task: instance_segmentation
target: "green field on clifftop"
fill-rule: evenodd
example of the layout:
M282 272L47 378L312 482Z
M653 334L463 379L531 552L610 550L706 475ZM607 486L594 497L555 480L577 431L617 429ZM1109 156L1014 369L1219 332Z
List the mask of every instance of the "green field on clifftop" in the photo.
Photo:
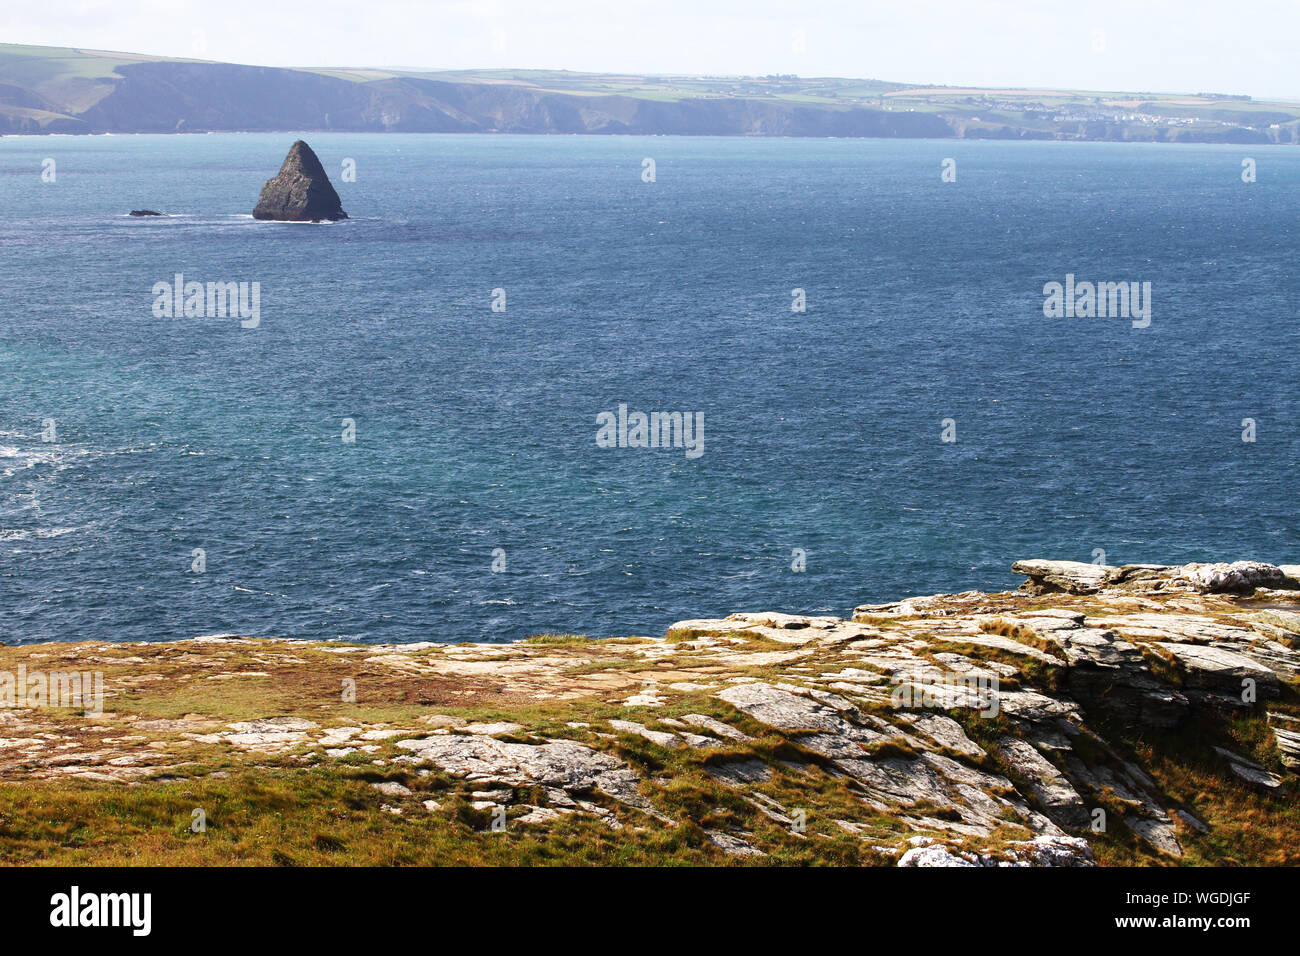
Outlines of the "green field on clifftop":
M793 76L697 76L581 73L561 70L429 70L334 67L283 69L92 50L0 44L0 133L309 130L435 132L612 133L652 134L1008 138L1261 143L1300 143L1300 104L1210 94L934 87L869 79Z

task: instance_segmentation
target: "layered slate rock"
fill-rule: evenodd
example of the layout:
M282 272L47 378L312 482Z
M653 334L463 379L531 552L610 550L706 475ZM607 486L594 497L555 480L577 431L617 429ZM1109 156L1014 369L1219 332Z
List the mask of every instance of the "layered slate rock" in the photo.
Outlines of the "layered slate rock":
M1259 588L1282 589L1295 589L1298 583L1290 578L1282 568L1266 563L1254 561L1239 561L1230 563L1190 564L1181 569L1182 575L1196 590L1205 593L1251 594Z
M1054 867L1085 867L1093 864L1093 855L1086 841L1079 837L1059 836L1041 836L1029 841L1008 842L1000 854L974 852L952 848L939 844L925 843L908 850L898 861L899 867L1026 867L1031 866Z
M397 759L414 763L432 763L447 772L474 781L488 781L520 786L540 785L551 788L580 792L595 789L631 806L648 806L637 790L637 776L615 758L569 740L553 740L536 746L497 740L489 736L451 734L399 741L397 747L411 752L412 756Z
M1012 570L1029 577L1021 589L1037 594L1060 593L1086 595L1112 590L1152 591L1171 590L1190 590L1200 593L1252 594L1258 589L1281 590L1298 590L1300 585L1295 566L1278 566L1256 561L1204 564L1194 563L1176 567L1150 564L1137 564L1118 567L1072 561L1026 560L1013 563Z
M619 852L669 852L675 861L767 860L941 866L1087 866L1098 862L1300 862L1300 831L1286 814L1300 776L1300 624L1293 565L1091 565L1031 560L1017 565L1032 581L1025 591L933 595L858 607L853 620L762 611L677 622L663 638L505 644L282 642L216 636L144 646L103 642L0 647L0 670L92 667L104 675L105 711L91 722L70 722L54 708L0 707L0 783L58 780L55 794L76 786L131 785L147 798L156 786L202 777L219 782L211 767L305 775L329 768L347 793L349 815L367 814L375 841L406 841L403 817L456 827L457 844L508 845L501 826L564 862L589 836ZM387 716L378 723L337 694L337 686L364 672L369 702ZM186 687L184 717L149 716L175 710L175 688ZM681 827L671 843L646 844L647 835ZM443 704L484 719L428 711ZM1185 787L1187 766L1206 783ZM267 693L269 681L294 693Z
M306 142L298 140L291 147L278 174L264 185L253 215L255 219L282 221L335 221L348 218L341 206L341 201L317 156Z
M1053 593L1090 594L1099 592L1106 583L1108 574L1116 569L1107 566L1071 561L1030 560L1013 563L1012 570L1030 577L1030 585L1040 593Z

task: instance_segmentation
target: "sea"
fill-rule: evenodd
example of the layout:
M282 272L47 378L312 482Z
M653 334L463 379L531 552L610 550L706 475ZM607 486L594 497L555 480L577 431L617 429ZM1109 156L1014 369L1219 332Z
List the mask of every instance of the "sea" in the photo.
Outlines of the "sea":
M307 134L351 217L335 224L265 223L249 214L297 134L0 137L0 641L161 641L217 634L368 642L513 641L539 634L661 635L676 621L752 610L847 616L855 606L932 593L1016 588L1012 562L1033 557L1124 564L1246 559L1300 563L1300 272L1300 149L1262 146L688 137ZM243 283L245 313L210 306L208 283ZM1112 286L1097 309L1078 303L1100 282L1135 293L1127 315ZM172 308L179 286L202 283L192 311ZM1069 291L1068 309L1052 308L1052 282Z

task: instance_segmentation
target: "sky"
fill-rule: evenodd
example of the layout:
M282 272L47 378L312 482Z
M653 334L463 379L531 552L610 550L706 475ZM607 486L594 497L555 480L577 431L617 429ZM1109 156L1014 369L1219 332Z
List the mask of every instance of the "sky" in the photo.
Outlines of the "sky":
M1246 94L1300 100L1300 74L1295 55L1300 29L1300 0L924 0L377 0L4 0L0 7L0 41L91 48L275 66L403 67L428 69L527 68L623 73L761 75L772 73L873 78L922 84Z

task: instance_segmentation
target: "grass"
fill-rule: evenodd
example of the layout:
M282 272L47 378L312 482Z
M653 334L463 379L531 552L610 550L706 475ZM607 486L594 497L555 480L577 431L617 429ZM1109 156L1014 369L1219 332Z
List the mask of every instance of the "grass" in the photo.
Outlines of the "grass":
M656 793L656 804L684 822L669 828L633 810L602 800L624 823L618 831L595 819L573 816L539 829L514 822L523 811L513 807L504 833L491 832L489 813L471 807L468 792L479 785L337 763L307 768L246 769L221 778L207 777L136 787L68 780L0 785L0 835L6 862L27 865L362 865L685 865L737 863L710 842L704 829L759 831L779 852L742 861L754 865L890 862L833 823L834 819L860 817L863 808L842 782L820 774L776 783L775 795L806 811L807 835L800 836L770 820L737 793L709 776L699 755L670 754L639 738L620 743L614 751L646 772L666 777L667 784ZM400 782L416 791L410 797L388 798L368 784L384 779ZM191 831L194 809L204 810L207 832ZM759 752L784 752L784 742L770 739L758 747ZM545 801L535 787L517 795L539 804ZM383 803L402 807L401 816L381 811ZM442 805L431 813L420 805L429 798Z
M1235 776L1211 748L1215 744L1279 769L1263 713L1256 711L1222 722L1202 717L1170 734L1126 726L1104 726L1104 733L1112 743L1118 741L1158 784L1169 805L1182 808L1211 828L1209 834L1200 834L1190 828L1182 828L1179 837L1186 853L1184 863L1194 865L1237 866L1294 866L1300 864L1300 847L1294 837L1300 827L1300 807L1290 795L1265 793ZM1103 840L1099 860L1116 865L1130 860L1119 845Z
M260 641L175 645L58 644L0 649L0 670L25 660L46 670L93 662L114 692L101 719L45 709L21 734L48 733L48 762L0 747L0 862L33 864L328 865L586 865L893 865L891 849L912 832L906 818L958 819L956 807L918 804L885 815L872 807L861 784L806 746L798 730L776 731L715 696L719 683L753 679L777 683L855 665L852 644L794 646L729 632L718 656L681 641L706 636L691 629L670 644L639 639L597 641L576 634L546 633L507 649L395 651L327 644ZM1092 768L1135 761L1154 777L1161 806L1183 809L1213 827L1207 836L1181 827L1186 865L1296 863L1300 808L1238 780L1211 748L1218 745L1281 770L1263 709L1200 716L1173 733L1111 723L1094 701L1082 700L1086 723L1073 738L1074 753ZM474 807L473 791L501 786L463 781L400 761L399 739L461 722L522 724L507 743L567 739L611 755L636 773L642 793L671 824L595 792L577 795L616 817L620 830L591 815L571 815L538 827L517 822L530 807L548 807L551 798L542 786L514 788L504 833L492 832L489 811ZM309 718L322 728L377 723L402 733L334 759L311 747L267 756L183 735L221 730L234 721L279 715ZM1003 687L1056 688L1065 672L1004 650L963 643L960 635L930 635L922 621L908 626L927 637L922 657L949 651L1018 669ZM112 784L69 774L88 754L135 739L140 731L166 755L166 766ZM701 748L663 746L608 726L611 719L637 720L653 730L681 730L672 723L691 712L714 717L753 739ZM947 712L987 754L979 759L946 753L964 766L1015 778L996 750L1000 739L1027 731L1004 713L990 719L962 710ZM1087 837L1105 864L1170 864L1120 822ZM653 678L678 684L659 707L629 709L623 701ZM865 750L862 757L902 767L919 756L912 747L891 739ZM769 779L737 786L714 774L733 761L762 761ZM765 857L732 858L712 843L707 831L721 831L763 847ZM1083 793L1087 806L1118 822L1129 810L1115 793ZM1011 814L980 846L995 849L1030 836ZM989 619L984 630L1034 642L1007 617ZM1288 685L1268 709L1300 715L1300 697ZM409 796L383 795L371 785L388 780L410 788ZM884 714L889 704L867 697L858 704L867 714ZM188 716L192 723L174 728L141 723ZM197 807L207 816L205 833L189 828ZM344 679L356 682L356 700L340 694ZM56 758L76 754L67 767Z
M169 58L81 49L0 44L0 83L8 83L28 89L40 97L61 115L70 115L86 111L110 92L121 77L115 71L120 67L140 62L176 60Z
M471 807L470 791L486 787L391 763L392 749L330 761L293 755L257 758L263 765L249 766L247 757L216 746L195 746L188 751L182 779L166 781L162 774L138 786L60 778L0 784L0 839L6 863L45 865L702 865L892 865L870 841L896 842L904 825L862 803L850 780L831 772L827 761L705 692L675 697L671 705L640 719L667 730L660 720L694 712L716 717L755 738L750 744L729 742L707 751L663 748L635 735L598 736L607 719L627 716L626 708L596 698L513 707L439 708L470 720L514 719L526 723L533 734L569 738L611 753L636 770L656 808L678 822L672 827L594 793L591 798L616 814L623 828L615 831L598 819L573 816L540 828L516 823L522 804L546 805L546 793L536 787L517 790L504 834L491 832L489 813ZM708 770L731 761L761 759L773 769L768 783L737 789L712 777ZM735 859L711 843L705 830L720 830L763 843L767 856ZM803 821L803 833L768 816L746 797L760 790ZM395 780L415 791L408 797L386 797L369 784ZM206 814L206 833L190 829L196 807ZM837 819L863 827L867 841L842 829ZM431 798L442 806L430 813L420 803ZM383 803L401 807L401 816L382 811ZM239 706L239 698L221 697L222 706ZM389 758L382 768L371 763L372 756ZM569 727L576 719L590 727Z
M531 636L525 640L527 644L546 644L565 645L584 644L592 642L592 638L584 635L549 633Z
M311 770L302 772L246 772L221 780L199 780L127 790L112 786L29 785L0 787L0 838L6 843L8 862L46 865L359 865L527 865L611 863L648 865L672 858L695 862L718 862L708 848L656 827L624 834L596 821L572 818L539 833L519 824L499 834L488 830L489 815L472 809L464 797L451 797L439 790L418 790L413 797L395 802L345 771ZM190 830L195 808L206 811L206 833ZM418 798L444 801L442 810L430 813L418 804ZM381 811L381 803L402 803L401 817Z
M598 819L571 816L542 828L510 823L505 834L490 832L488 815L470 805L471 786L434 774L422 777L390 761L399 752L386 742L378 752L322 761L315 754L253 755L160 732L154 736L183 763L137 783L104 783L71 776L0 783L0 838L4 862L33 864L316 865L385 865L582 864L657 865L735 862L710 842L699 824L666 827L638 812L593 795L624 822L617 832ZM259 643L207 645L200 655L163 646L54 645L41 651L44 668L93 657L118 695L108 701L109 716L91 723L71 712L42 711L47 728L93 749L94 728L112 728L112 712L150 721L213 714L212 727L277 713L309 718L324 727L369 722L414 727L430 712L470 721L517 720L529 728L528 740L560 736L613 752L668 785L650 788L661 807L690 807L705 827L772 827L767 818L709 776L704 755L663 751L638 737L606 742L594 730L627 710L598 694L575 701L525 699L503 691L492 678L484 688L467 679L414 675L367 663L365 654L333 654L315 646ZM854 858L856 841L829 823L832 814L850 814L855 803L835 786L837 807L811 813L817 848L804 837L774 835L785 863ZM597 656L599 644L579 635L538 635L533 644L567 647L581 661L592 645L587 667L594 674L625 666L646 671L654 662ZM717 715L758 736L764 728L704 695L680 697L671 713L703 712ZM368 785L389 778L416 790L409 798L388 798ZM356 679L357 703L345 701L339 691L343 675ZM546 804L545 795L535 788L517 793L515 803ZM192 811L200 807L207 816L206 833L191 832ZM0 649L0 658L23 658L30 649ZM781 737L768 738L770 752L791 750ZM207 680L217 674L245 673L238 680ZM401 816L381 811L383 802L402 807ZM434 799L443 806L431 814L420 802ZM825 857L819 845L829 839L835 845ZM723 754L753 756L744 747ZM410 694L423 685L426 698Z

